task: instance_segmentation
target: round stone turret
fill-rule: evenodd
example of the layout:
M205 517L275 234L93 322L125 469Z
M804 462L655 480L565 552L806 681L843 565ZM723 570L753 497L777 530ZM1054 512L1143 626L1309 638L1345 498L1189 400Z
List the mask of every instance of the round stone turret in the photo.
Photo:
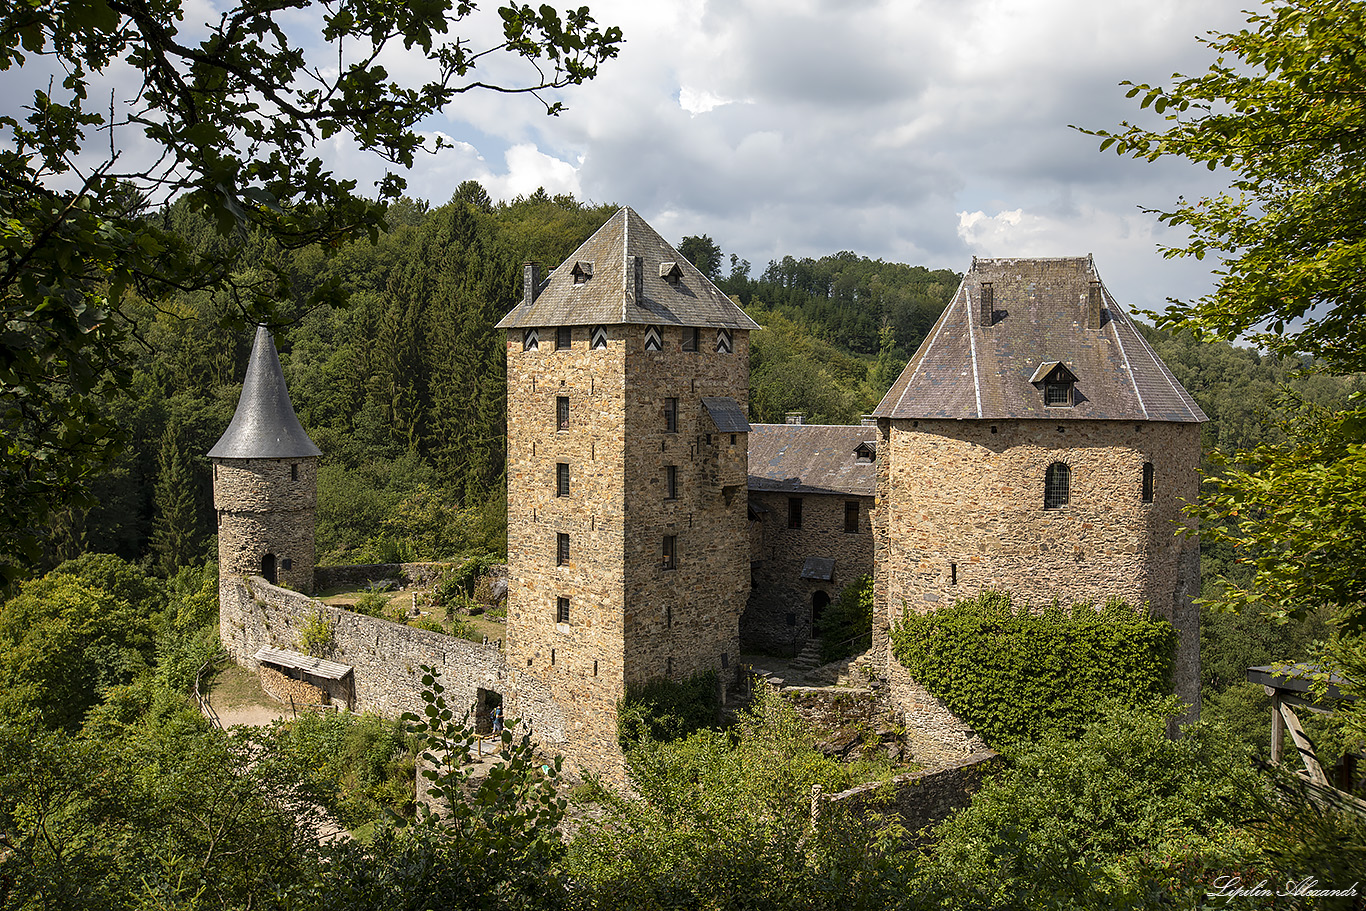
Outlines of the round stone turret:
M257 329L239 403L229 427L208 454L212 464L221 575L261 576L271 583L286 585L301 592L311 592L316 551L315 528L317 461L321 453L301 426L290 401L278 356L270 333L263 325Z

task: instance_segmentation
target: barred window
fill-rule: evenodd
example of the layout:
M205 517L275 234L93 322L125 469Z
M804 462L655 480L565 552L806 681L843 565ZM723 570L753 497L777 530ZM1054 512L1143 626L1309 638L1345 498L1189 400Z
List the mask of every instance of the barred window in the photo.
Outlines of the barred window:
M557 431L564 431L568 430L570 425L570 408L569 397L565 396L557 397Z
M568 598L564 597L558 597L556 604L556 623L570 623L570 603Z
M1065 463L1057 462L1050 465L1046 472L1044 494L1044 509L1050 509L1059 508L1068 505L1070 494L1070 469Z
M556 488L556 497L568 497L570 494L570 467L568 463L557 463Z
M665 467L665 499L670 500L677 499L678 495L677 476L677 466L670 465Z
M662 548L662 568L666 570L672 570L677 568L677 537L674 535L668 535L663 537Z
M557 533L556 538L556 565L566 565L569 561L570 552L569 533Z
M678 398L674 397L670 397L665 399L664 414L665 432L670 433L678 433Z

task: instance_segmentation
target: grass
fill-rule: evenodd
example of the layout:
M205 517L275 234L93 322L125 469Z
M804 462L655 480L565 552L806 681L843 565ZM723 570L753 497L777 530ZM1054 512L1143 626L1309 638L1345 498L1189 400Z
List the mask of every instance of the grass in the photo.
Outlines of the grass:
M412 606L413 593L419 593L419 607L425 612L419 619L437 622L447 634L452 634L452 624L445 621L445 608L421 604L429 589L403 589L390 593L382 612L383 618L394 622L410 624L408 614ZM461 614L457 618L481 636L487 636L490 642L506 638L506 621L501 618L494 619L485 614L471 616ZM325 591L317 597L326 604L353 610L357 604L370 590L363 588L344 588Z
M210 685L210 690L215 704L225 708L243 706L260 705L275 708L278 704L262 690L258 675L252 671L233 663L227 663L220 672L215 675Z

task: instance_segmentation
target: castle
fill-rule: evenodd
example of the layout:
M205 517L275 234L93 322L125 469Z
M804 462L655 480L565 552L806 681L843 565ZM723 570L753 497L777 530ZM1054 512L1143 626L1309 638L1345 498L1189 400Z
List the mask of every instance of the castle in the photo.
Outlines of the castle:
M623 770L615 736L617 703L631 685L716 671L723 685L736 674L741 643L800 643L839 588L869 571L875 579L874 660L909 726L924 711L943 711L891 657L888 630L904 608L923 609L995 587L1037 604L1119 596L1170 618L1180 633L1176 692L1195 708L1198 700L1198 549L1176 530L1189 524L1179 508L1196 497L1201 413L1106 290L1089 258L975 260L943 316L866 424L851 427L748 424L748 333L758 326L629 208L623 208L548 277L527 263L521 300L498 325L508 332L508 623L506 651L322 606L304 596L314 582L312 531L317 451L295 418L270 336L259 329L237 414L211 456L219 521L221 632L234 658L307 680L354 708L390 712L415 708L421 664L441 668L453 706L501 700L572 766L619 779ZM327 623L333 651L326 662L289 650L314 617Z

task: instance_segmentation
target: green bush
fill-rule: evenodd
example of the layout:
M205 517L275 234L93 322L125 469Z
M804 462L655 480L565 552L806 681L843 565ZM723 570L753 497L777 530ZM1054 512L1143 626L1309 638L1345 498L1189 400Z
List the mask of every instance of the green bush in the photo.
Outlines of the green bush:
M400 723L369 714L359 715L346 712L303 714L290 726L280 732L282 751L291 756L319 793L328 809L350 830L383 817L385 810L409 817L413 812L414 751L410 747Z
M1095 719L1101 702L1109 697L1133 704L1144 704L1169 692L1177 634L1168 621L1148 617L1114 598L1099 609L1081 603L1066 611L1056 605L1036 614L1013 606L1009 594L984 591L976 600L960 600L951 606L923 614L906 613L892 631L893 651L910 675L978 731L994 748L1008 750L1018 742L1035 740L1051 727L1073 734Z
M352 609L356 612L374 617L383 617L384 613L390 602L391 594L381 591L369 591L361 595Z
M871 637L873 610L873 581L871 576L864 576L844 588L838 601L827 607L816 624L816 633L822 640L822 660L826 663L866 651L871 645Z
M658 678L638 687L628 687L626 695L618 702L618 742L626 749L645 741L668 742L686 737L699 730L715 726L720 705L717 674L710 670L680 683Z

